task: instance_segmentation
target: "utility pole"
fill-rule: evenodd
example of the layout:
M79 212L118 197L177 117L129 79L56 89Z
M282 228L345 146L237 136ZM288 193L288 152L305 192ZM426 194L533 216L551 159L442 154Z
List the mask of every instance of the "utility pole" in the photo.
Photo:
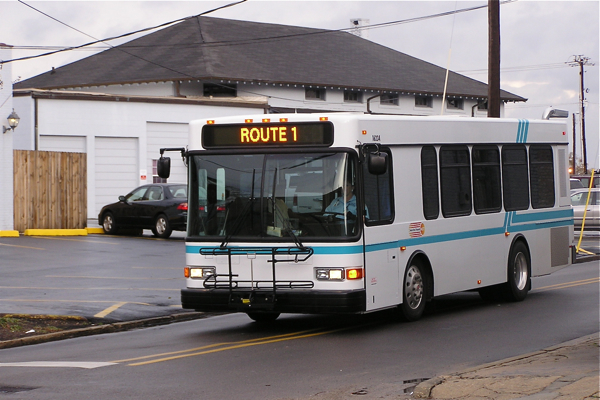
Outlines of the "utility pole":
M588 173L587 162L587 153L585 131L585 95L586 91L584 84L584 66L587 65L593 66L594 64L589 62L590 58L582 55L574 55L574 60L568 63L569 65L574 66L579 65L580 69L580 97L581 105L580 103L581 125L582 149L584 173L586 174Z
M488 118L500 118L500 7L499 0L488 0L488 85Z
M573 157L572 175L577 175L576 162L576 117L575 113L572 113L573 125L573 153L572 151Z

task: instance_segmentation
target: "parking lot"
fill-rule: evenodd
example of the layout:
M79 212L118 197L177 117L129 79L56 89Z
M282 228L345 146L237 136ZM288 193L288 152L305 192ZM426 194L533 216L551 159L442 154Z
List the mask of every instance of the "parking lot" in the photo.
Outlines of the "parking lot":
M118 236L99 234L84 236L25 236L0 238L0 313L21 314L69 315L91 318L100 318L105 322L127 321L166 316L188 312L180 307L180 290L185 284L183 269L185 265L185 232L176 232L168 239L156 239L149 230L145 230L143 236ZM583 236L578 257L579 261L597 259L600 252L599 236ZM97 227L97 221L89 221L88 227ZM577 231L574 246L579 243Z
M169 239L154 239L149 231L144 231L144 237L112 236L100 234L64 237L52 236L28 236L0 238L0 275L2 279L0 286L0 313L72 315L87 317L103 318L109 321L123 321L182 313L179 290L184 286L183 268L185 264L184 234L179 232Z

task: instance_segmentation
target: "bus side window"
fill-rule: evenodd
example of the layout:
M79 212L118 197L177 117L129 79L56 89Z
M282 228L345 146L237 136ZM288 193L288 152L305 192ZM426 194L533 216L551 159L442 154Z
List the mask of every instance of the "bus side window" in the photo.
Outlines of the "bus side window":
M421 170L422 186L423 212L426 220L430 220L437 219L439 215L439 201L438 178L438 171L436 149L432 146L424 146L421 151Z
M555 202L554 171L552 149L550 145L531 145L529 151L531 196L531 204L533 209L542 208L550 208L554 206Z
M391 151L387 148L380 147L379 151L387 153L387 168L385 173L380 175L369 174L367 162L363 162L363 171L364 185L363 189L365 204L368 211L368 216L367 225L379 225L393 222L394 217L393 200L392 171ZM373 150L367 148L366 151Z
M529 208L529 182L527 158L527 151L524 145L520 144L514 145L505 145L502 149L502 168L503 198L505 211L511 211L524 210Z
M450 217L467 216L471 214L472 208L470 163L469 150L467 146L442 146L440 150L440 175L441 187L442 213L445 218Z

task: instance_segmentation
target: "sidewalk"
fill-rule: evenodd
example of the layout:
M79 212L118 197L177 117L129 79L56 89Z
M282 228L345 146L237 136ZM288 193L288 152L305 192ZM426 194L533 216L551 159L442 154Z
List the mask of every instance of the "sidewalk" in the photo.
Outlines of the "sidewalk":
M532 400L586 400L599 399L600 382L599 373L599 333L588 336L535 352L483 365L451 375L435 377L417 385L412 397L451 400L507 400L511 399Z

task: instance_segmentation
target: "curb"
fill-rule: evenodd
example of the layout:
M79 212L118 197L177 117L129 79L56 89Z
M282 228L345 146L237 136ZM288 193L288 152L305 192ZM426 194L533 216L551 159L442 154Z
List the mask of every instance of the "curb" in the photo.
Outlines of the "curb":
M465 369L459 372L437 376L420 383L416 386L413 392L413 396L416 398L422 398L426 399L430 398L432 390L436 386L441 384L451 377L454 376L458 376L508 363L540 355L566 347L570 347L599 337L600 332L595 333L575 339L536 351L516 356L511 357Z
M108 333L120 332L134 329L165 325L173 323L205 318L213 314L198 312L190 312L188 313L174 314L168 316L156 317L132 321L118 322L107 324L63 331L4 341L0 341L0 349L10 348L66 339Z
M88 232L85 228L81 229L26 229L24 232L24 236L87 236Z

